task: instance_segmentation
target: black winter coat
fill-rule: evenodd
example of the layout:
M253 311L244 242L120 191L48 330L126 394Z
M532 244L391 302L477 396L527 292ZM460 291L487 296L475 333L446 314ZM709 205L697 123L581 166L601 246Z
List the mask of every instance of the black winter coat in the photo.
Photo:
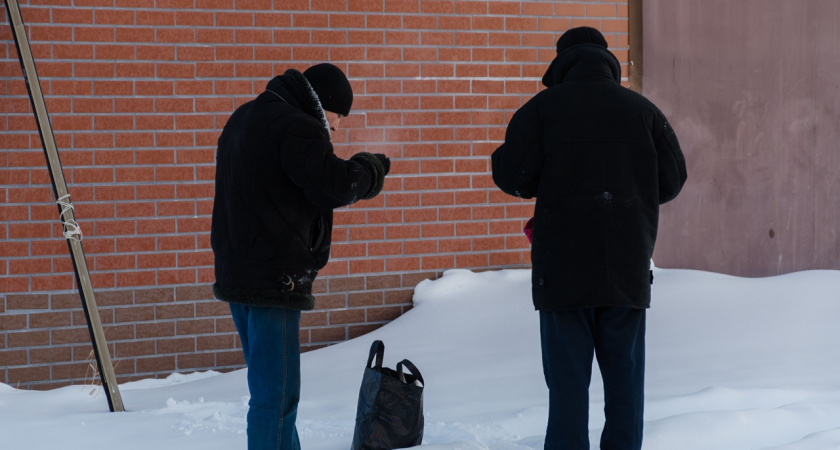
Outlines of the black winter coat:
M318 272L328 261L331 241L333 209L376 195L382 187L384 172L381 162L373 155L361 153L346 161L334 155L327 120L314 91L300 71L290 70L269 82L265 92L237 109L228 120L218 141L215 200L212 219L211 242L215 257L215 275L214 294L220 300L259 306L273 306L304 310L315 307L310 287Z
M651 260L657 233L659 205L676 198L686 179L685 161L675 134L658 108L642 96L621 86L619 63L609 51L596 45L584 44L574 46L559 54L547 72L543 82L550 88L539 93L515 113L507 129L504 143L491 155L494 182L506 193L524 198L536 198L532 250L532 289L534 306L539 310L563 310L587 307L618 306L643 309L650 306Z

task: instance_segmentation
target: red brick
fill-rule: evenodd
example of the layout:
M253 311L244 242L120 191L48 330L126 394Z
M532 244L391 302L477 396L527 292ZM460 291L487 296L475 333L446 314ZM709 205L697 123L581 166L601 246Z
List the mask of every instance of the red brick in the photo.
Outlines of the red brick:
M237 367L244 367L244 358L242 353L239 349L235 351L215 352L217 362L217 367L228 367L232 366Z
M174 45L161 45L163 44L146 45L142 45L130 46L136 54L136 58L130 58L133 59L152 62L168 61L175 61L176 50ZM118 59L126 59L125 57L117 58Z
M368 244L368 256L375 256L398 255L402 254L402 243L398 242L383 242L381 243L372 243Z
M195 304L196 313L196 317L208 317L212 316L226 318L230 317L230 311L228 303L213 299L211 300L203 301ZM213 296L212 292L209 292L202 297L206 298L212 298Z
M141 185L137 187L137 199L169 199L174 198L175 186L170 184L166 184L162 185Z
M407 305L411 306L413 299L413 285L411 289L406 289L386 291L385 294L385 303L389 305L398 304ZM411 308L402 307L404 311Z
M360 325L350 326L348 332L348 338L351 339L362 336L376 330L384 324L368 324L366 325Z
M366 292L352 293L348 294L348 307L356 307L376 305L383 305L383 293L374 291L364 291Z
M23 366L28 364L28 355L26 350L0 350L0 360L4 361L4 367L19 366ZM4 345L0 344L0 348L4 348Z
M158 285L170 285L193 284L201 281L196 276L196 271L192 269L179 269L167 270L162 268L158 270Z
M374 308L367 308L367 322L386 322L391 321L399 317L402 313L402 307L378 307Z
M390 210L386 209L384 210L380 210L370 211L368 214L368 223L373 224L380 224L399 223L402 219L402 212L398 210Z
M603 4L587 3L585 12L587 17L602 17L613 18L617 16L617 11L616 4Z
M160 234L175 233L175 221L170 219L151 219L147 220L137 220L137 234ZM149 216L158 217L157 212L153 210ZM133 214L138 217L145 215L137 211ZM142 205L151 205L152 209L156 205L153 203L142 203ZM118 209L117 215L121 217L123 216ZM127 211L125 215L126 217L131 214ZM134 208L128 210L133 210Z
M369 227L352 227L350 230L350 240L369 240L384 239L384 231L382 227L376 226Z
M31 255L34 256L66 254L68 250L66 243L57 240L55 241L32 241L30 245L31 249ZM11 252L13 256L26 256L26 243L9 242L4 250ZM16 255L14 254L15 252L19 253Z
M419 257L405 257L401 258L397 257L393 257L386 260L386 267L389 272L406 272L421 270L421 261Z
M115 309L115 319L117 322L124 323L142 321L150 321L155 320L155 307L151 306L140 306L138 307L119 308Z
M214 268L198 268L194 271L196 271L198 280L190 284L201 283L214 283L216 279L215 277ZM209 247L209 245L203 246L203 249Z
M155 285L155 272L151 271L134 271L136 272L120 273L117 274L117 283L118 287L147 286Z
M115 343L114 357L132 357L155 355L156 351L156 341L145 340L147 341L119 342ZM157 341L158 345L162 341Z
M43 313L34 313L29 315L29 328L33 329L44 328L52 328L70 326L71 324L71 312L53 312L49 313L45 312Z
M152 254L137 254L137 267L142 269L169 268L176 266L176 254L157 253Z
M490 263L497 266L514 265L523 264L523 259L522 252L516 251L509 252L495 252L490 254Z
M206 231L210 229L210 217L204 217L200 218L181 218L177 219L178 227L179 232L195 232Z
M156 356L158 357L144 358L138 358L136 362L137 366L137 373L151 373L155 372L160 373L170 373L175 371L176 367L175 360L175 356Z
M74 283L74 278L72 274L68 274L64 275L54 275L34 276L31 278L32 288L33 291L42 291L65 290L73 289Z
M228 335L201 336L196 339L196 350L201 351L210 351L222 349L235 349L235 340L233 334L226 334Z
M467 253L456 255L456 266L462 268L483 268L489 266L489 256L486 254L478 254Z
M8 275L28 275L38 273L47 273L51 271L52 265L52 260L47 258L40 258L36 259L14 259L8 262Z
M157 341L157 354L186 353L196 352L196 339L191 337L189 338L161 339Z
M8 368L8 377L10 384L21 383L31 381L41 381L50 379L50 366L28 366L30 367L18 368Z
M158 238L158 244L157 249L162 251L171 250L192 250L196 248L195 238L192 236L181 235L183 236L163 236Z
M414 240L410 241L404 241L404 255L421 254L425 254L436 253L438 249L438 244L436 241L424 240Z
M184 335L203 334L214 333L214 321L211 319L196 319L194 320L182 320L176 323L176 334L180 336Z
M329 292L334 292L357 291L365 289L365 281L364 277L335 277L328 280L329 288Z
M384 0L348 0L347 7L348 11L357 12L372 12L379 13L384 12Z
M140 323L136 324L136 339L173 337L175 335L174 328L176 323L172 322L161 322Z
M526 17L505 17L505 30L514 31L533 31L538 29L538 21L536 18Z
M329 325L339 325L357 323L361 323L365 321L366 311L365 309L346 309L342 310L333 310L329 312Z
M383 272L385 269L384 259L371 259L369 260L353 260L349 261L350 265L350 273L358 274L363 273L372 273Z
M315 328L310 330L311 341L315 343L324 342L335 342L347 340L347 328L342 326L343 327Z
M179 369L183 370L188 369L215 367L215 356L211 353L197 353L195 354L180 354L176 356L177 365Z
M455 267L455 260L454 256L450 255L438 255L434 256L425 256L421 257L421 263L423 270L443 270Z
M367 49L368 60L374 61L401 61L401 48L385 47L373 47Z
M121 252L147 252L154 251L155 249L154 241L146 237L121 237L116 240L117 250Z
M0 328L4 333L10 330L23 330L28 328L28 315L24 314L19 314L9 315L3 314L5 315L0 315Z

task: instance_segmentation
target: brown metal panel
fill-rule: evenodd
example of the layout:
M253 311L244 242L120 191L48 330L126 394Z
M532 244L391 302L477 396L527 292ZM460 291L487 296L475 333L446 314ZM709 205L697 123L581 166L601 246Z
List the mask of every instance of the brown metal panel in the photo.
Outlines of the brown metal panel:
M835 269L840 268L840 135L840 56L840 6L836 0L824 0L817 2L820 6L814 16L815 28L817 94L816 99L815 141L814 145L817 150L815 157L815 195L816 211L814 227L814 233L817 238L815 243L814 260L817 266Z
M628 0L628 20L629 26L628 32L629 50L628 54L629 58L629 87L633 90L639 93L643 93L643 73L644 47L643 43L644 33L643 0Z
M838 193L840 182L840 158L838 154L840 47L840 1L822 0L644 0L644 93L668 115L685 151L690 178L681 197L662 208L660 235L654 259L659 266L693 268L746 276L766 276L802 270L840 268Z

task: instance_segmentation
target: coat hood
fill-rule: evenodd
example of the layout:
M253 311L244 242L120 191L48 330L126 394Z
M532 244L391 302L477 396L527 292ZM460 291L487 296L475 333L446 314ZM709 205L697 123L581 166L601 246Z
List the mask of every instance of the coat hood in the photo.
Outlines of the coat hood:
M550 87L570 79L591 79L604 78L611 79L620 84L621 76L620 64L617 59L609 50L594 44L577 44L559 53L550 65L542 79L543 86Z
M277 76L268 82L266 89L267 92L276 96L281 100L315 118L320 122L324 129L325 137L331 141L331 135L329 125L322 105L314 89L304 75L296 69L289 69L282 75Z

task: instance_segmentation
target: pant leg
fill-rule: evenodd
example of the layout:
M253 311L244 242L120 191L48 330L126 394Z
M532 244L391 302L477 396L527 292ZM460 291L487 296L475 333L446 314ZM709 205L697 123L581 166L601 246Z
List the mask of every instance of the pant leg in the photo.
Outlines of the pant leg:
M543 365L546 381L549 391L549 416L544 448L548 449L579 450L590 450L588 425L589 407L589 393L594 347L591 326L592 315L591 310L573 310L571 311L540 311L541 340Z
M644 309L611 307L596 309L596 354L604 383L605 405L605 424L601 438L601 450L640 450L642 446L644 403L645 335L646 313Z
M248 450L298 450L300 446L295 423L300 394L300 352L299 333L300 311L279 308L255 307L231 304L231 309L243 346L243 350L248 368L248 386L251 395L247 420Z
M229 303L229 305L234 323L236 327L241 341L243 354L246 365L249 365L250 355L250 349L248 335L248 316L249 308L246 306L234 303Z

